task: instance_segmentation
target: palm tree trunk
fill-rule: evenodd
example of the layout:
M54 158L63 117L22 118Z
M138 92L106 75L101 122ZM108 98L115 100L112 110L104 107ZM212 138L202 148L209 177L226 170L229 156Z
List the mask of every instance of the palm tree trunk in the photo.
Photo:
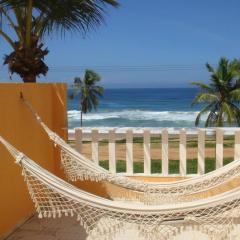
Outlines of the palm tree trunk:
M23 76L23 82L28 83L35 83L36 81L36 76L32 74L27 75Z
M81 112L81 128L82 126L82 116L83 114L81 110Z
M30 48L31 46L31 38L32 22L32 14L33 4L33 0L28 0L27 11L26 26L26 42L27 48Z

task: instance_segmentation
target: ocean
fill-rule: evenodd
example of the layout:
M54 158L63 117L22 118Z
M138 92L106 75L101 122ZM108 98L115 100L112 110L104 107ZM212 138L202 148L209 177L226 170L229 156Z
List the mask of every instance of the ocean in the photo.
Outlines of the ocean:
M83 127L96 127L100 128L117 127L126 127L141 128L145 127L152 128L160 128L164 127L173 128L181 128L183 127L190 128L194 127L194 122L197 114L201 106L191 107L191 103L198 91L198 89L190 88L177 88L179 89L169 88L141 89L135 88L137 89L105 89L104 97L100 101L99 109L83 115ZM79 97L72 100L68 98L68 124L70 129L81 126L80 125ZM69 96L72 91L71 89L68 92Z

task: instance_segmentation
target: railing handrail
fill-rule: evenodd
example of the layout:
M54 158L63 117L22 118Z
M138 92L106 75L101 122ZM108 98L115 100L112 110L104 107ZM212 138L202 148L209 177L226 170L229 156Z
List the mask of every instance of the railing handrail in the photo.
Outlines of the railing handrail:
M198 129L202 129L205 130L206 135L214 135L216 131L216 129L220 129L224 131L224 136L234 135L235 131L240 130L240 127L224 127L204 128L154 128L140 128L142 129L129 127L115 128L116 127L110 128L112 127L104 128L99 128L93 127L95 128L86 127L80 128L82 127L76 127L78 128L70 129L68 131L68 136L69 140L74 139L75 139L74 133L75 134L75 129L80 129L84 132L85 136L91 135L92 128L93 129L98 129L100 135L101 133L102 137L106 137L108 134L109 130L115 130L115 133L122 137L126 132L129 128L133 131L134 137L142 136L145 129L149 129L151 132L152 136L161 134L161 132L165 129L167 129L169 135L179 135L179 134L182 129L186 130L188 136L189 135L197 135L198 131Z

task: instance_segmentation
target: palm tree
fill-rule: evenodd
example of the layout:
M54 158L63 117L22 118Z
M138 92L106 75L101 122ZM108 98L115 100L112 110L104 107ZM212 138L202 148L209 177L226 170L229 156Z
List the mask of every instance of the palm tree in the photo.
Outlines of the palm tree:
M10 54L5 56L4 64L8 64L10 72L20 75L24 82L36 82L36 77L40 75L46 75L48 71L48 67L44 62L44 57L48 54L48 50L44 46L42 42L45 36L57 33L63 35L68 31L72 32L77 31L84 35L90 30L101 24L104 20L104 13L107 5L118 6L117 0L32 0L0 0L0 36L10 45L13 50ZM9 35L9 27L12 31ZM7 28L7 32L3 27Z
M92 109L97 110L97 108L99 104L99 97L102 97L104 92L104 88L96 84L101 80L101 77L95 72L91 70L86 70L85 73L83 80L77 76L74 80L74 90L73 94L70 95L70 98L73 98L80 94L80 101L81 121L81 127L82 125L82 116L83 112L85 114L92 111Z
M221 58L219 62L218 66L215 70L210 64L207 63L206 66L211 76L209 85L198 82L193 82L192 84L200 88L200 93L197 94L192 104L203 104L204 106L197 116L195 121L195 125L198 126L202 115L207 113L207 118L205 123L205 127L221 127L227 124L228 126L235 125L240 126L240 111L239 107L240 95L240 62L237 60L229 61L225 58Z

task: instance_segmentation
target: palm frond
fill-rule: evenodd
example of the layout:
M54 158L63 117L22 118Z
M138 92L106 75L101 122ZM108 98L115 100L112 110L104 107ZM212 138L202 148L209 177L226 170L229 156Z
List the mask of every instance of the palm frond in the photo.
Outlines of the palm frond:
M207 93L203 92L198 94L197 94L195 98L192 103L192 105L195 105L201 103L211 103L219 100L218 96L217 95L212 93Z
M209 63L206 63L206 67L210 73L214 73L215 70L214 69Z
M235 59L231 61L223 57L219 61L217 68L215 69L209 64L207 62L206 66L209 72L211 73L210 78L210 84L208 85L194 81L193 85L200 87L200 93L198 93L193 101L192 105L199 104L207 104L207 107L212 104L213 104L211 109L209 109L209 114L205 123L205 126L223 126L227 122L228 125L232 125L236 124L240 125L240 113L239 106L234 104L240 102L240 61ZM198 125L201 115L201 111L195 120Z
M212 124L215 124L216 127L223 127L224 119L224 112L222 104L220 108L217 112L216 115L217 116L216 121Z
M104 88L100 86L95 86L92 90L92 92L96 95L100 97L102 97L104 93Z
M221 113L222 112L225 113L227 118L227 123L230 125L234 122L235 118L234 108L233 110L231 106L232 105L226 104L228 103L223 103L221 107L222 109ZM222 123L224 120L224 116L222 116Z
M215 92L213 88L209 85L199 82L191 82L190 84L198 87L202 90L206 90L207 92L214 93Z
M208 105L201 110L198 114L195 120L195 126L199 126L199 124L201 120L202 115L208 113L211 109L215 103L212 103Z
M210 111L205 123L205 127L214 127L216 125L217 115L215 112L216 111Z
M101 78L99 74L92 70L87 69L85 73L84 80L82 81L84 81L86 85L94 85L101 80Z
M240 101L240 88L239 88L232 90L229 95L230 95L231 98L235 101Z
M97 0L93 1L89 0L84 1L74 0L40 0L42 1L35 1L38 2L35 6L39 11L45 13L44 19L42 23L41 35L50 34L54 32L61 33L59 34L63 35L68 31L73 32L77 31L85 35L89 30L94 29L104 22L105 9L106 5L110 5L116 7L119 5L117 1L111 0Z
M234 114L235 124L237 124L237 126L240 126L240 110L238 106L237 106L233 103L229 103L229 105L230 105L232 110Z

